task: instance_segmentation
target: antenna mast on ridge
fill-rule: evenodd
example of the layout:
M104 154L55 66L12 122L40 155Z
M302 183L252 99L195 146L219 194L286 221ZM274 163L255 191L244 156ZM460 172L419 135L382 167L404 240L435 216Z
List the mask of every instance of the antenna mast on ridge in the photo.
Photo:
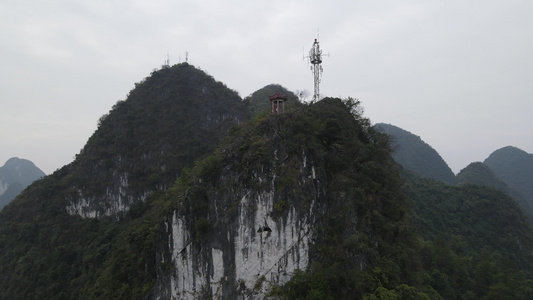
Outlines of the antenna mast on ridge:
M323 69L321 65L322 61L322 50L320 50L319 43L318 39L315 39L311 49L307 58L309 58L309 62L312 64L311 69L314 75L314 90L313 101L318 101L320 96L319 90L319 86ZM326 55L329 56L329 54Z
M167 58L164 63L161 67L163 69L169 68L170 67L170 63L169 54L167 51Z

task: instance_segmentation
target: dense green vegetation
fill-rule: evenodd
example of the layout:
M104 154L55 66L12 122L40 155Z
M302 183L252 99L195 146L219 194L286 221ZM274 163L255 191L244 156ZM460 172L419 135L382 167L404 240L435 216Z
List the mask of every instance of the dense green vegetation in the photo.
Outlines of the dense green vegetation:
M355 101L347 101L344 108L332 100L322 101L310 107L309 121L316 120L324 125L321 131L326 133L325 138L318 136L319 140L324 140L323 149L327 179L327 201L329 210L322 225L318 227L317 238L317 258L313 260L308 272L296 275L283 289L288 299L352 299L364 296L369 298L378 297L383 292L397 295L396 291L405 287L415 295L426 296L417 288L421 287L415 271L419 268L419 261L412 258L415 251L415 242L414 233L408 225L409 204L400 191L401 184L396 167L391 158L388 137L376 131L370 126L370 122L357 113L359 103ZM352 113L346 114L346 108Z
M533 225L533 204L522 193L515 189L511 189L508 185L495 175L495 174L486 164L479 162L472 163L458 173L457 178L458 185L464 185L468 184L481 185L494 188L505 193L513 198L518 203L524 214L529 220L531 225Z
M321 252L321 258L332 258L326 264L317 263L307 272L298 273L279 293L290 299L339 299L357 296L367 299L529 299L533 297L533 264L531 251L533 247L533 235L526 219L514 200L494 189L464 183L461 187L450 186L431 179L426 179L402 170L402 192L412 204L411 214L407 212L404 220L409 219L416 233L410 232L409 225L405 225L403 238L399 238L389 252L383 253L379 262L374 261L371 267L361 272L345 258L346 245L350 245L349 239L328 249L332 252ZM337 226L328 231L329 226L324 227L326 244L335 245L342 227L350 223L337 211L334 215L339 216ZM378 226L383 222L391 226L389 217L382 219L373 219L372 226ZM359 181L350 183L364 190L369 187ZM348 295L353 288L359 288L358 294ZM395 174L394 168L387 168L386 174ZM404 256L410 257L401 263ZM401 208L409 207L404 203ZM388 190L395 190L388 185ZM344 206L344 211L350 210ZM356 169L361 167L350 166Z
M445 299L530 299L533 295L533 259L531 249L533 249L533 236L527 220L514 200L500 191L483 186L466 184L459 187L449 186L433 180L422 178L404 171L405 184L402 188L414 205L412 223L424 240L421 245L420 254L424 268L424 282L432 287Z
M455 175L439 154L429 145L422 141L420 137L413 134L398 127L388 124L380 123L375 125L376 128L393 137L392 141L392 145L394 149L393 158L406 169L427 178L435 179L450 185L455 184Z
M137 299L142 298L149 293L155 279L155 263L154 251L157 244L157 230L162 218L160 210L164 205L154 203L155 195L149 199L141 214L135 206L130 212L128 216L119 221L88 219L67 215L64 208L64 191L68 190L63 180L69 171L66 167L35 183L11 204L6 207L0 215L0 299ZM150 209L157 206L158 210Z

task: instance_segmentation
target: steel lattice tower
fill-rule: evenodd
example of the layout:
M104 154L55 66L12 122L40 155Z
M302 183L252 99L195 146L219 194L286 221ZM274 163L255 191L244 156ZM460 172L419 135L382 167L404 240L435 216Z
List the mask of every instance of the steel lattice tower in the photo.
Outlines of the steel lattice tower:
M315 40L309 53L309 62L312 64L311 69L314 75L314 90L313 101L318 101L320 96L319 87L323 70L321 65L322 61L322 52L320 49L318 39Z

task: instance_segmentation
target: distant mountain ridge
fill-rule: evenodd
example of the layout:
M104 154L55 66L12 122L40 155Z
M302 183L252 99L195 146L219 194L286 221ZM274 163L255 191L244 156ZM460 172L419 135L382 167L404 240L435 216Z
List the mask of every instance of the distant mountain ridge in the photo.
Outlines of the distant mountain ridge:
M455 175L443 159L436 150L426 143L419 137L405 130L390 124L378 123L374 125L376 128L393 137L392 142L394 151L392 155L396 162L403 166L404 168L424 177L437 180L452 185L456 183Z
M446 184L463 186L468 185L482 185L496 189L505 193L517 202L533 226L533 155L513 146L504 147L495 151L483 162L473 162L463 169L455 176L451 170L439 154L429 145L423 141L417 136L407 131L393 125L381 123L376 123L375 127L392 137L391 143L394 149L392 156L402 167L423 177L438 180Z
M1 209L17 196L21 191L34 181L46 175L43 171L36 167L34 163L26 159L21 159L17 157L12 157L0 168L0 209Z
M487 159L485 159L483 163L493 170L498 177L510 187L519 191L525 195L531 195L531 199L533 200L533 154L530 154L514 146L506 146L491 153Z
M499 179L505 183L509 188L508 194L512 196L520 205L533 222L533 155L513 146L506 146L493 152L489 156L483 163L489 167Z
M457 175L457 184L459 185L470 184L483 185L495 188L504 191L509 188L502 180L498 178L492 170L487 165L480 162L475 162L470 164L465 168L460 171Z
M489 166L484 163L479 162L475 162L460 171L457 176L458 185L484 185L498 190L503 192L515 200L532 223L533 225L533 204L526 194L516 189L510 187L499 177L495 173Z
M447 184L463 186L468 185L481 185L493 188L503 192L516 201L533 226L533 155L513 146L504 147L495 151L483 162L473 162L463 169L455 176L446 163L434 149L423 141L416 135L390 124L379 123L374 126L392 137L391 143L394 149L392 156L403 168L423 177L437 180Z

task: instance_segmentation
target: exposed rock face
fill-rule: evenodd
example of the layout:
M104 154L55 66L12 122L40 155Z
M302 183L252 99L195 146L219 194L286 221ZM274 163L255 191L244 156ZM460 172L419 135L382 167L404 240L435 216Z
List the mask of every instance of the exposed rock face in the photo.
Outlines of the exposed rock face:
M285 220L277 220L270 217L273 207L273 193L242 198L237 208L240 213L236 220L230 224L215 223L218 227L227 226L228 231L224 232L215 230L215 241L210 241L211 248L205 249L199 249L191 242L194 238L187 227L185 217L176 215L172 219L172 258L176 268L170 283L171 295L175 295L181 299L195 299L203 294L212 295L218 299L230 299L242 295L252 299L254 294L262 294L272 284L283 284L289 280L297 269L306 270L309 260L309 248L311 240L312 216L308 215L301 218L294 207L290 208ZM256 212L250 211L250 206L257 206Z
M209 158L201 163L204 169L199 177L192 177L185 181L191 186L182 194L176 194L179 205L164 227L169 242L166 249L161 249L161 260L173 264L172 272L166 276L160 277L156 287L158 294L155 298L164 299L170 296L179 299L193 299L211 297L218 299L236 299L241 296L250 299L261 299L272 285L281 285L288 281L296 270L305 270L309 263L315 233L313 229L317 220L323 213L325 190L320 181L326 178L317 175L317 169L303 149L298 155L288 155L286 144L276 132L280 130L277 123L272 123L271 133L254 144L240 151L231 145L222 148L220 155ZM284 186L280 177L286 177L289 172L296 186ZM259 151L267 151L268 155L252 158ZM243 168L248 170L247 174L242 173Z
M272 284L281 285L288 281L297 269L305 270L308 265L315 233L313 229L317 220L324 212L323 202L325 191L316 175L314 166L303 163L298 174L298 186L292 188L302 191L299 195L281 192L276 183L276 173L259 172L253 175L257 188L243 187L239 189L219 190L222 186L235 186L234 173L227 169L223 170L217 185L206 189L208 208L204 217L196 218L186 206L176 210L166 226L169 237L168 256L174 267L170 281L165 283L169 290L170 295L179 299L194 299L204 296L212 296L217 299L235 299L241 295L248 299L261 299ZM204 219L210 227L203 230L200 226ZM295 197L306 199L306 203L295 203ZM301 161L305 163L305 157L298 157ZM189 198L184 201L193 201Z

